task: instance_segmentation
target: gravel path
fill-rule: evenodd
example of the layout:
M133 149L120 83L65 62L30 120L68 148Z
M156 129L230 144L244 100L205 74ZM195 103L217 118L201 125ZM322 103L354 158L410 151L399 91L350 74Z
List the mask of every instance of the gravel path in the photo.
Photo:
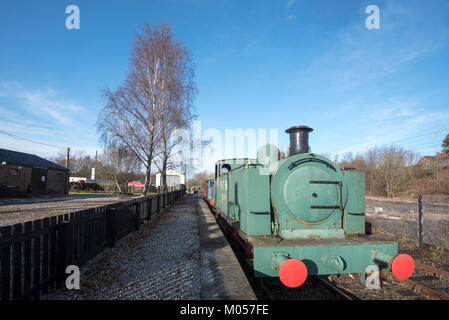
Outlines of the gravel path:
M150 223L143 224L138 231L131 234L119 241L114 248L105 250L80 269L80 290L61 289L50 293L42 299L152 299L163 300L170 299L200 299L200 250L198 220L198 209L197 199L188 197L181 200L172 208L155 216Z
M131 197L126 198L112 197L97 197L87 196L83 197L77 196L75 199L68 198L61 198L65 200L59 200L53 199L52 201L36 202L36 200L32 200L28 201L24 200L20 203L5 203L0 206L0 226L10 225L34 220L73 212L85 209L103 206L114 203L131 200Z

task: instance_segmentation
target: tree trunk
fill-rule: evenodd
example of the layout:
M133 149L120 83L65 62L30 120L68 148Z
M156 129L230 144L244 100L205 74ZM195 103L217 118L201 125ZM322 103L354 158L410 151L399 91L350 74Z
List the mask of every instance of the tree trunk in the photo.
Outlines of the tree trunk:
M165 193L168 189L167 184L167 177L166 173L167 169L167 160L165 155L164 154L163 161L162 173L163 185L163 189Z
M122 193L122 189L121 188L118 180L118 176L116 175L114 175L115 182L119 192Z
M145 178L145 185L143 191L143 195L146 196L149 190L151 175L151 160L149 159L147 163L147 166Z

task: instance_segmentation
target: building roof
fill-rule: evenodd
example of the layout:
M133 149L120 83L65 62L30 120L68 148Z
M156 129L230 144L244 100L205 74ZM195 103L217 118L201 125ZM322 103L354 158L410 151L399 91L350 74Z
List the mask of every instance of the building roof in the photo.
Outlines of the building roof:
M8 150L0 148L0 165L4 163L24 166L35 167L41 167L51 169L67 171L70 170L45 159L32 154L25 153Z
M443 153L438 152L436 155L430 156L423 156L420 160L428 159L429 160L437 160L449 158L449 154Z
M434 156L425 156L421 158L418 162L419 165L424 165L429 166L427 165L433 164L437 166L438 167L445 167L449 166L449 154L443 153L438 153Z
M166 170L166 174L169 175L184 176L184 174L176 171L177 170L171 169L173 168L169 168ZM161 172L157 172L150 175L153 176L151 177L158 175L158 176L162 174Z

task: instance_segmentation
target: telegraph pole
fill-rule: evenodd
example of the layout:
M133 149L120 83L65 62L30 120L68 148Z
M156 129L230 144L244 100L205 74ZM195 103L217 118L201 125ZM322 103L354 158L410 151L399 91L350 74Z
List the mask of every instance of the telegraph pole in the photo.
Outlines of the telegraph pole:
M69 161L70 157L69 159L70 155L70 149L68 146L67 150L66 161L66 168L69 169L69 165L70 163L69 164L70 159Z
M67 195L69 193L70 189L70 171L68 171L66 177L65 194ZM66 168L69 169L70 155L70 149L68 146L67 150L66 161Z

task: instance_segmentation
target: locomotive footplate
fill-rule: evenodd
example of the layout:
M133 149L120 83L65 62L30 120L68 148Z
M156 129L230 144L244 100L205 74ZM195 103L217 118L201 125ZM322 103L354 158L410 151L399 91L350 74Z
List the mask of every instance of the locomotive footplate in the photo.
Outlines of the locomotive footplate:
M307 239L283 240L269 236L262 236L250 237L249 240L253 248L253 261L254 273L256 277L275 277L279 275L279 261L283 261L286 259L297 259L303 262L306 266L308 275L321 275L365 272L369 266L375 265L381 270L391 270L390 260L398 255L397 243L380 239L372 236L359 236L348 236L344 239L323 239L311 240Z

